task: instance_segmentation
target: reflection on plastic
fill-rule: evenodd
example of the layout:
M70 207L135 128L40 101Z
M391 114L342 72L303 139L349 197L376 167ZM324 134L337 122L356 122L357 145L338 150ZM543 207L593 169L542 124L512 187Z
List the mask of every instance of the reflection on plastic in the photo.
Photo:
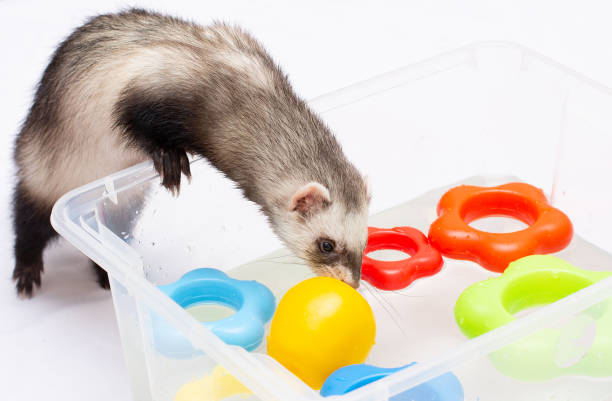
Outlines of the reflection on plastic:
M512 262L502 276L474 284L462 293L455 306L455 318L463 333L470 338L480 335L515 320L512 314L529 307L551 303L612 275L612 272L581 270L558 258L547 255L534 255ZM489 355L491 361L500 372L520 380L529 381L546 380L566 374L574 374L598 377L612 376L612 308L608 300L588 309L562 328L544 328Z
M556 346L554 360L555 364L560 368L569 368L582 360L591 348L595 339L597 328L596 321L591 317L587 315L580 315L567 324L562 330Z
M211 374L200 379L188 383L181 387L175 396L174 401L220 401L233 396L242 395L243 397L251 393L245 386L230 374L221 366L217 366L213 370Z

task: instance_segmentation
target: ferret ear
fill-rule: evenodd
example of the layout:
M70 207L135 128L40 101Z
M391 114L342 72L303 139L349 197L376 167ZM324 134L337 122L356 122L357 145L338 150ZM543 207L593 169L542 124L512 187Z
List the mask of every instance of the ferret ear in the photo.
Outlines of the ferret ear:
M330 195L328 189L324 186L316 182L310 182L297 190L293 195L289 203L289 211L298 212L301 216L306 217L326 207L330 202Z

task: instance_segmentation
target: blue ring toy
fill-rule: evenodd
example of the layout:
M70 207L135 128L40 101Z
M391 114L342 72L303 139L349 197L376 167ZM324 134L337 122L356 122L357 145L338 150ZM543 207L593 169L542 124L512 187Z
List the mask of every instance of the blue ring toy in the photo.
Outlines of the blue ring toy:
M321 396L342 395L365 385L383 378L391 374L415 364L414 362L407 365L396 368L382 368L365 364L348 365L337 370L327 378L320 391ZM463 387L455 375L449 372L444 374L391 397L389 401L464 401L464 396Z
M264 326L271 318L275 309L275 298L271 291L265 286L255 281L246 281L233 279L220 270L209 268L198 268L187 273L174 283L158 286L160 290L171 298L183 308L205 303L214 303L228 306L236 311L233 315L224 319L202 323L226 343L230 345L236 345L250 351L256 348L261 344L264 334ZM153 319L154 344L157 350L166 356L178 358L188 358L202 353L193 348L190 342L178 331L165 322L158 316L154 314Z

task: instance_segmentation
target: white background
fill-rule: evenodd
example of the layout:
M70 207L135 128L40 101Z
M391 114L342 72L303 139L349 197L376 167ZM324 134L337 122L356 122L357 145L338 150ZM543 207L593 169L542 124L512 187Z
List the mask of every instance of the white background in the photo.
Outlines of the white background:
M240 23L261 40L289 75L297 92L307 99L473 41L499 39L519 42L607 85L612 87L612 7L605 2L519 1L472 0L468 1L376 1L369 4L351 1L305 1L297 3L266 1L196 1L177 4L149 1L131 3L114 1L57 1L44 2L0 0L0 167L0 262L0 397L4 400L50 399L55 400L130 400L130 394L109 292L98 289L86 259L61 241L46 253L46 269L42 290L30 301L16 298L11 279L13 265L10 214L10 195L14 172L11 156L14 138L30 104L33 90L55 46L88 16L111 11L134 4L166 12L203 23L216 19Z

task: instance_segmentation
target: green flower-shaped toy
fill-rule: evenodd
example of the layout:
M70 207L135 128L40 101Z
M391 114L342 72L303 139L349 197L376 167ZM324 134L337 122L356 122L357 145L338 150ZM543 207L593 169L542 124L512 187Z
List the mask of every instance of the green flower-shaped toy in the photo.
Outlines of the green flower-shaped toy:
M501 276L474 284L462 293L455 306L455 318L462 332L469 338L475 337L515 320L513 314L530 307L549 304L610 276L612 272L602 271L590 271L577 268L563 260L550 255L533 255L513 261ZM612 306L606 301L584 311L563 328L544 328L489 355L492 362L499 371L509 376L526 381L545 380L567 374L585 375L596 377L612 376Z

